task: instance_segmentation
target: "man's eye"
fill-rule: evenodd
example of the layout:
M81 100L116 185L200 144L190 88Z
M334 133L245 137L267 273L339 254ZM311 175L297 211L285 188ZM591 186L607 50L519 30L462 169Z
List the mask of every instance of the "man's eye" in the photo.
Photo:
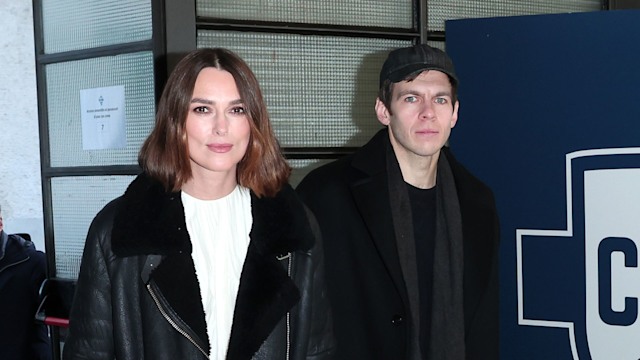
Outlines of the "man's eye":
M447 103L447 99L442 97L438 97L440 98L436 98L435 101L438 104L445 104Z
M417 97L415 96L409 96L405 97L404 101L407 102L412 103L417 101Z

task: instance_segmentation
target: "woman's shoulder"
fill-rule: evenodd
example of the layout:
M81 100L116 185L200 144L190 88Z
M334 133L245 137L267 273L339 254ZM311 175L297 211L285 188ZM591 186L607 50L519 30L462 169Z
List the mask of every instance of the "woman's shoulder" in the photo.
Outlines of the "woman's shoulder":
M299 198L297 194L289 184L285 184L274 197L256 197L252 192L252 212L254 223L252 231L255 234L261 234L261 237L268 238L269 245L275 252L284 253L294 250L307 250L313 246L314 240L305 206Z
M122 203L122 195L110 201L96 214L91 223L89 230L89 234L103 234L110 233L111 229L113 225L114 219Z

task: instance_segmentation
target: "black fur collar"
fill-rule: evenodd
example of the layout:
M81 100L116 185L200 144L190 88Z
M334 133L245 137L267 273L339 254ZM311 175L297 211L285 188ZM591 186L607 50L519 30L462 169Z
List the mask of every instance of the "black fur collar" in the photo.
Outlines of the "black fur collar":
M122 198L121 205L117 212L114 222L112 244L114 253L120 257L152 254L163 255L176 254L182 252L191 252L191 243L186 227L184 212L180 192L166 192L160 183L141 173L129 186ZM254 225L251 232L251 241L258 241L261 249L277 255L293 251L309 249L313 244L305 240L306 234L300 232L306 230L299 226L300 217L305 212L291 187L287 184L274 198L258 198L251 192L252 213Z

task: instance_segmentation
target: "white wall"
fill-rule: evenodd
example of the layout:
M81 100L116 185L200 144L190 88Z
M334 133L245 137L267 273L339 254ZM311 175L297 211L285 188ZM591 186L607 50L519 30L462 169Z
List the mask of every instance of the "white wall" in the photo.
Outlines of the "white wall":
M43 213L39 148L38 117L38 108L35 72L35 60L32 0L0 0L0 201L6 231L11 233L22 232L30 233L38 249L44 251Z

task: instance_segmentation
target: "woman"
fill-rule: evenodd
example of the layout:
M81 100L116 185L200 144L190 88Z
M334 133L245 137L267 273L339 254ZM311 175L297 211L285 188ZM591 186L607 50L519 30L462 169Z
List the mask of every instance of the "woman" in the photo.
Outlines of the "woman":
M129 360L152 359L277 359L330 358L332 342L321 267L321 249L304 208L287 182L291 170L282 155L273 133L258 82L246 63L235 54L225 49L199 49L189 54L176 66L167 83L158 106L155 128L141 148L138 161L143 171L130 185L124 195L108 204L94 219L87 238L71 313L69 335L64 348L64 359L108 359Z

